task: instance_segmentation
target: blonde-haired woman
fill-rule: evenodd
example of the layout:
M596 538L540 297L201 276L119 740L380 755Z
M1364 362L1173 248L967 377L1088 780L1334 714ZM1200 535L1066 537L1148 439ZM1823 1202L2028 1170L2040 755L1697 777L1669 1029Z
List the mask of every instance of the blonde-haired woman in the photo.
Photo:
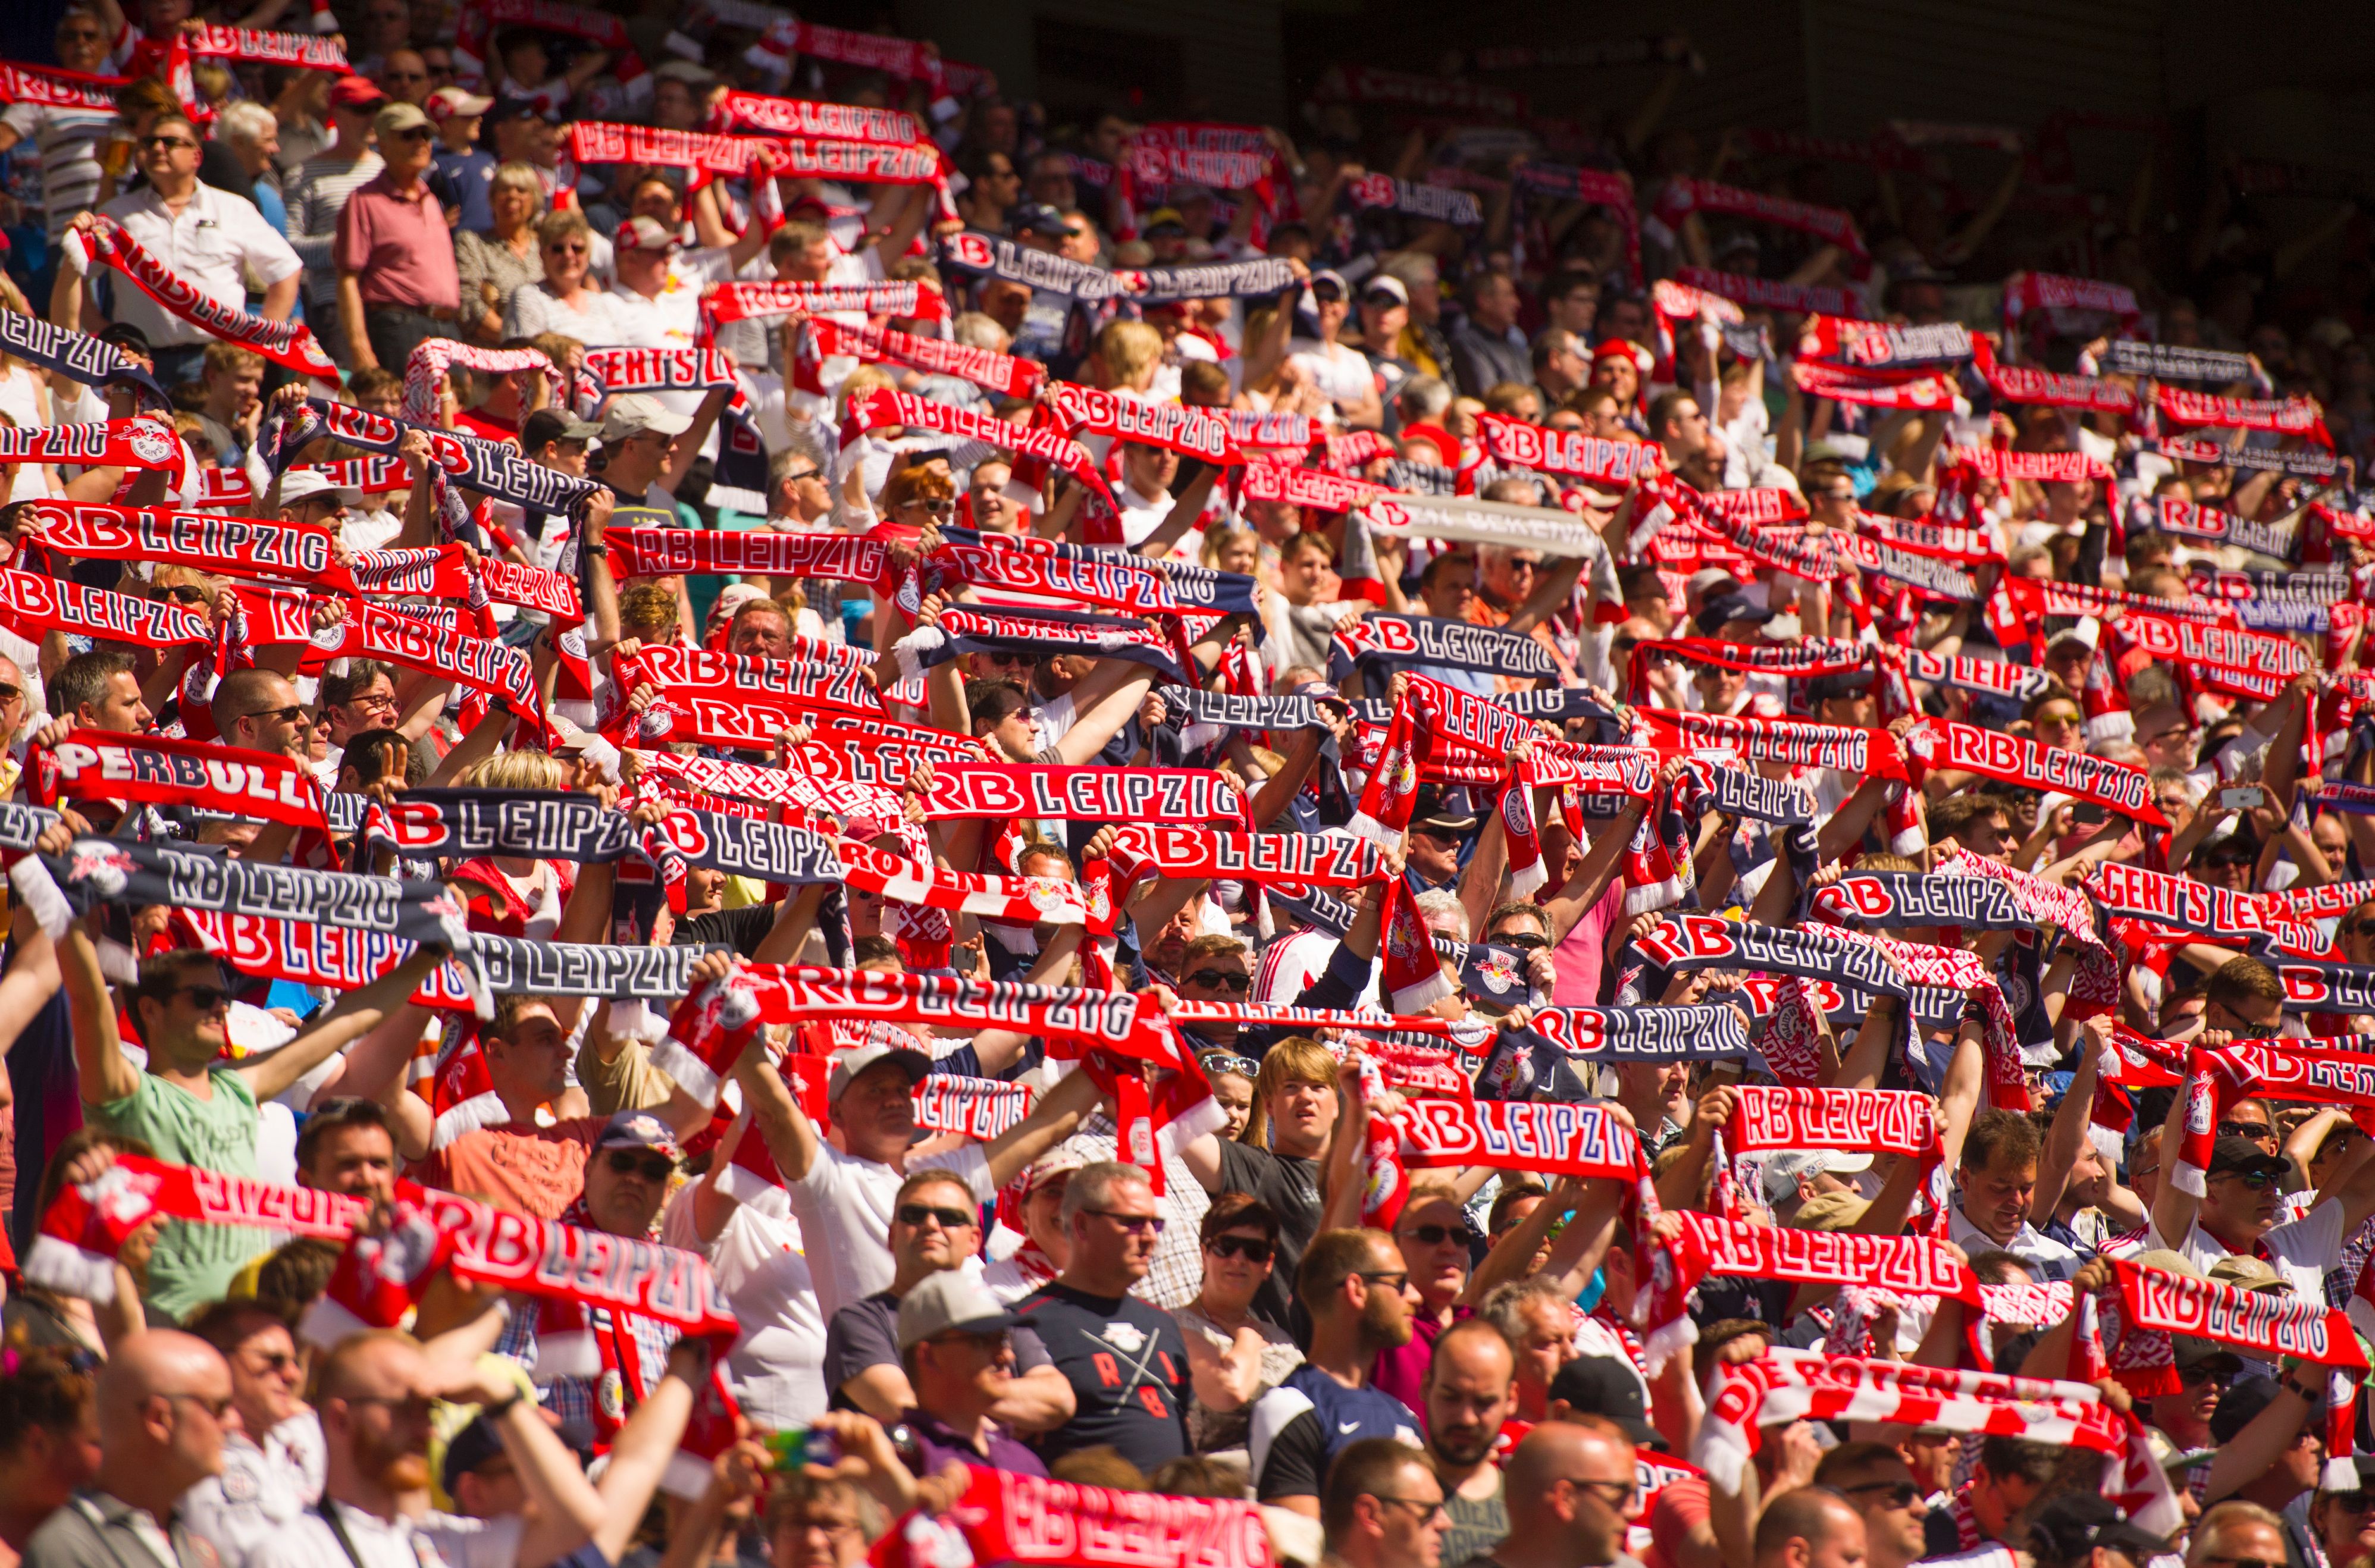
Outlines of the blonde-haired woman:
M465 322L474 341L490 345L501 340L507 301L518 290L537 284L545 275L539 246L538 216L544 208L545 195L540 177L531 165L514 161L499 166L491 177L489 197L492 217L492 227L484 234L467 229L455 230L454 247Z
M503 337L532 336L549 332L561 333L589 347L612 347L622 341L622 330L610 298L594 287L589 274L594 236L582 213L568 210L549 213L536 226L543 274L539 281L514 290L502 318Z

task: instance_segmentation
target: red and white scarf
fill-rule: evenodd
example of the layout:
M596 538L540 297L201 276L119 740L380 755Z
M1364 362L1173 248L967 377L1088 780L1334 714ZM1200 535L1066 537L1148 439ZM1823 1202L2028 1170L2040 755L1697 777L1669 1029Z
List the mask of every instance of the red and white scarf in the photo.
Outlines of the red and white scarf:
M542 371L550 384L555 405L566 407L569 401L564 378L547 355L538 348L488 348L443 337L424 339L414 347L406 363L402 418L419 423L439 423L442 411L441 395L451 365L498 376L531 370Z
M305 69L347 74L351 70L342 41L338 38L244 29L207 22L186 30L183 36L190 53L195 57L230 59L250 64L290 65Z
M30 462L176 471L183 466L183 446L172 425L153 416L60 425L23 425L0 429L0 462L12 464Z
M117 105L117 93L133 78L80 73L52 65L0 62L0 100L11 103L26 103L113 112Z
M1274 1568L1269 1531L1257 1504L1236 1499L1210 1499L1105 1489L968 1464L969 1487L950 1512L937 1519L918 1512L901 1521L873 1548L876 1568L928 1568L955 1561L1057 1565L1071 1568ZM951 1557L952 1550L969 1552L970 1557Z
M592 1236L570 1225L496 1209L455 1193L400 1183L396 1196L417 1206L452 1240L451 1267L460 1279L525 1292L637 1311L696 1334L737 1338L743 1329L699 1256L624 1238ZM41 1219L41 1230L24 1261L27 1277L52 1289L103 1303L112 1301L116 1254L130 1234L154 1218L263 1229L344 1242L370 1207L360 1198L310 1188L283 1186L124 1153L94 1182L66 1185Z
M910 145L925 140L925 132L915 116L902 112L857 105L781 97L730 88L713 104L711 113L719 129L756 130L784 136L816 137L894 146Z
M2145 771L2112 760L2039 744L2030 739L1937 718L1924 718L1906 739L1907 752L1925 772L1941 769L1967 772L2097 804L2148 825L2166 828L2169 825L2154 800Z
M1776 1347L1752 1362L1718 1365L1709 1376L1705 1421L1691 1456L1716 1486L1736 1492L1746 1467L1762 1444L1761 1428L1802 1420L1870 1421L1940 1428L1961 1432L2022 1436L2030 1441L2117 1455L2126 1447L2127 1432L2119 1416L2090 1385L1817 1354Z
M113 266L165 311L217 337L244 347L293 371L336 384L341 375L309 327L301 323L274 322L210 298L145 250L115 219L100 213L89 233L78 231L68 239L88 265L102 261Z
M1063 432L1045 426L1023 427L993 416L879 386L846 405L840 433L845 464L849 444L872 430L889 427L927 430L978 441L997 450L1013 452L1057 465L1096 493L1110 498L1110 490L1086 449Z
M803 324L793 360L793 383L798 389L821 395L828 392L821 375L825 359L844 356L869 363L888 361L933 373L958 377L1006 397L1029 398L1045 378L1045 368L1036 361L950 340L923 336L876 325L847 326L823 316L812 316Z
M1131 443L1157 446L1211 464L1240 465L1247 459L1235 442L1230 420L1222 413L1186 405L1151 403L1070 383L1051 382L1042 407L1041 419L1075 437L1083 432Z
M1682 284L1727 298L1742 304L1789 312L1810 313L1860 319L1866 315L1866 303L1861 292L1827 286L1792 284L1785 281L1726 273L1696 266L1678 267L1674 278Z
M755 317L849 312L906 319L942 319L947 313L945 299L939 290L912 279L847 284L814 283L779 280L712 284L703 291L701 307L706 320L724 324Z
M1851 215L1843 210L1769 195L1707 180L1676 177L1666 180L1652 212L1671 230L1695 211L1757 219L1814 236L1844 251L1855 263L1859 275L1869 269L1870 256Z
M2332 448L2334 443L2323 421L2322 408L2313 397L2298 397L2278 400L2262 400L2227 397L2162 383L2156 390L2156 408L2170 422L2182 426L2251 430L2304 436L2322 447Z

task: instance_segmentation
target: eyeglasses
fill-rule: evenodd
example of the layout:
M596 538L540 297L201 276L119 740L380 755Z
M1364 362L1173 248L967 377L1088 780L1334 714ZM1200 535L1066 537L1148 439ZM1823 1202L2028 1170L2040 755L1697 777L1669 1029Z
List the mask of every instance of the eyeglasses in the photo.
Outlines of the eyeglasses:
M230 994L221 987L200 984L177 987L167 993L168 996L188 996L197 1010L207 1012L224 1008L230 1000Z
M914 508L925 511L935 518L944 519L953 516L956 503L951 499L928 500L924 499L913 499L901 503L901 509Z
M2206 868L2226 869L2239 868L2252 864L2256 856L2247 854L2216 853L2205 857L2203 863Z
M1388 1285L1393 1291L1399 1292L1407 1287L1409 1280L1409 1270L1357 1271L1357 1277L1373 1285Z
M1438 1224L1424 1224L1400 1233L1423 1245L1436 1246L1456 1240L1464 1244L1468 1239L1468 1232L1464 1226L1449 1226Z
M928 1219L936 1222L941 1229L950 1231L972 1228L978 1224L978 1215L963 1209L908 1202L899 1207L896 1217L901 1223L912 1228L923 1225Z
M0 702L18 701L25 700L25 693L20 687L11 684L0 683Z
M1223 971L1216 969L1202 969L1184 977L1185 984L1210 989L1222 989L1238 993L1248 992L1250 985L1250 976L1241 971Z
M282 1351L242 1351L242 1355L258 1366L262 1373L270 1374L294 1371L301 1365L301 1359L291 1352Z
M219 1424L234 1401L229 1397L217 1398L187 1393L171 1393L161 1396L170 1402L177 1404L183 1402L193 1403L207 1410L210 1418Z
M1883 1480L1838 1489L1848 1495L1885 1491L1888 1492L1885 1506L1891 1508L1905 1508L1924 1496L1922 1490L1910 1481L1892 1481Z
M1422 1528L1447 1516L1447 1505L1442 1502L1372 1494L1380 1503L1410 1506L1418 1511L1418 1523Z
M2362 1514L2375 1511L2375 1495L2363 1491L2329 1494L2335 1505L2345 1511Z
M405 128L395 133L399 139L409 140L427 140L434 134L431 126L424 125ZM425 80L425 75L417 75L411 79Z
M582 242L557 242L547 245L543 248L549 253L584 254L588 251L588 246Z
M2223 1387L2231 1383L2233 1373L2207 1362L2194 1365L2179 1369L2179 1376L2181 1384L2191 1386L2211 1384Z
M2080 716L2076 712L2058 711L2050 711L2037 714L2035 721L2038 725L2044 725L2069 726L2077 725L2080 721Z
M2220 1554L2204 1554L2200 1561L2205 1563L2229 1564L2234 1568L2284 1568L2284 1560L2264 1560L2252 1557L2243 1557Z
M1514 933L1489 936L1487 940L1489 945L1507 947L1529 952L1548 949L1553 945L1547 937L1531 933Z
M2247 1123L2230 1120L2222 1120L2216 1126L2216 1135L2221 1136L2240 1136L2252 1138L2261 1138L2272 1136L2273 1128L2266 1123Z
M1246 1056L1224 1054L1211 1054L1199 1058L1199 1064L1207 1073L1234 1073L1251 1079L1258 1075L1258 1064Z
M347 705L355 708L394 712L398 705L393 693L357 694L348 700Z
M183 605L194 605L205 602L207 596L203 590L192 585L184 584L168 587L164 591L165 596Z
M399 1397L362 1395L341 1396L349 1405L375 1405L386 1408L394 1414L426 1421L431 1413L431 1401L427 1397L417 1395Z
M639 1175L649 1181L665 1182L675 1170L674 1162L665 1156L638 1154L631 1150L620 1149L609 1151L608 1165L614 1173L621 1176Z
M821 469L812 466L809 469L786 474L783 477L785 482L798 483L806 480L821 477Z
M302 704L292 703L278 709L257 711L244 716L257 722L269 721L280 724L296 724L303 721L304 715Z
M1143 1232L1158 1235L1164 1231L1166 1221L1162 1216L1125 1215L1114 1211L1091 1209L1085 1212L1106 1218L1129 1233L1135 1235Z
M1341 302L1344 297L1342 289L1332 284L1323 283L1313 286L1311 292L1316 301L1323 303L1330 303Z
M1570 1484L1601 1498L1613 1509L1622 1509L1639 1495L1638 1481L1622 1481L1569 1477L1561 1479ZM1614 1489L1609 1492L1601 1492L1602 1488Z
M1205 1242L1205 1250L1220 1258L1237 1257L1257 1265L1270 1261L1274 1250L1271 1243L1262 1238L1223 1235Z
M2273 1173L2261 1169L2246 1172L2214 1173L2214 1176L2229 1176L2254 1191L2263 1190L2275 1185L2277 1177Z
M144 149L161 146L170 149L195 149L201 145L195 140L191 138L152 135L140 139L139 145Z

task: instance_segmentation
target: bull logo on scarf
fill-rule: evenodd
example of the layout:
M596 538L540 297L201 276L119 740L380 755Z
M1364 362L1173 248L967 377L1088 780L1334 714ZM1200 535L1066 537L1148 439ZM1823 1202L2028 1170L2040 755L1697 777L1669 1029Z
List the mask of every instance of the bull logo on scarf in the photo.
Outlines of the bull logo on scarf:
M1474 975L1496 996L1506 995L1520 984L1513 953L1494 948L1478 959L1471 968Z
M161 1184L154 1174L136 1172L120 1163L110 1167L94 1180L80 1186L79 1192L111 1228L126 1232L145 1221L155 1209L154 1196Z
M128 444L135 457L144 464L155 466L169 463L179 452L179 441L170 429L152 421L136 422L128 430Z
M88 883L105 896L112 898L121 894L126 885L127 874L136 867L132 857L125 852L99 840L78 840L73 847L69 860L68 881L76 883Z

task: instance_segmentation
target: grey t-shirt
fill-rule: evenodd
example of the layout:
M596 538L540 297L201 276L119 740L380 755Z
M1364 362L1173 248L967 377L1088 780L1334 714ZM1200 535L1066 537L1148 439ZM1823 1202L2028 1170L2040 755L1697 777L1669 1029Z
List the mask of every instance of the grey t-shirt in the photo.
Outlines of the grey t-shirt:
M1498 1470L1494 1495L1480 1501L1464 1498L1447 1490L1444 1500L1450 1524L1442 1539L1442 1562L1465 1563L1491 1553L1508 1534L1509 1523Z
M1276 1265L1252 1299L1251 1311L1273 1323L1291 1327L1289 1316L1292 1288L1303 1253L1317 1232L1321 1212L1317 1161L1306 1158L1280 1156L1249 1144L1225 1138L1220 1142L1222 1192L1243 1192L1260 1200L1279 1218L1281 1227Z
M828 1325L823 1361L823 1378L831 1393L831 1409L847 1410L858 1408L841 1392L845 1383L877 1364L901 1365L895 1333L900 1297L888 1290L866 1297L834 1314ZM1018 1375L1053 1363L1039 1337L1032 1330L1018 1328L1011 1335Z

